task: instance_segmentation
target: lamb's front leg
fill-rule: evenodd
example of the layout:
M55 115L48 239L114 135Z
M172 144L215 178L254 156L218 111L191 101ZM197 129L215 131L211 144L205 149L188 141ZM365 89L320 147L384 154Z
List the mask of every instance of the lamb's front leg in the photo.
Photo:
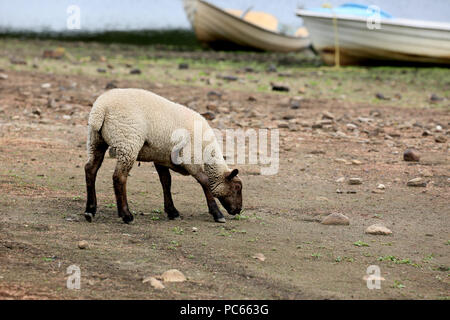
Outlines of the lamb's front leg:
M207 176L203 173L200 173L193 177L199 182L203 189L207 202L208 207L209 209L209 213L213 216L215 221L221 223L225 223L226 221L223 215L219 209L213 195L209 185L209 181Z
M171 175L169 170L167 167L159 165L155 163L155 167L158 173L161 184L163 189L164 201L164 210L167 214L169 219L172 220L177 218L180 216L178 211L175 207L173 201L171 193Z

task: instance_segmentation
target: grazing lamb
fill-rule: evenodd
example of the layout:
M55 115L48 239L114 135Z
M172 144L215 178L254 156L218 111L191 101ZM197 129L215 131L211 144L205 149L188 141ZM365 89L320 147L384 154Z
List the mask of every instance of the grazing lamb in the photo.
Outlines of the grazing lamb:
M213 135L208 145L217 160L212 162L185 161L179 164L175 164L171 155L178 143L173 141L172 135L174 131L181 128L193 133L195 123L201 123L203 132L211 129L206 120L198 113L186 107L168 100L151 92L140 89L113 89L101 95L95 102L89 116L87 149L89 158L85 166L87 193L87 200L85 217L90 223L96 213L97 205L95 186L96 175L103 161L105 152L110 147L116 150L117 163L113 177L113 182L119 216L126 223L133 221L133 216L130 212L127 201L126 188L127 177L135 161L154 162L163 189L164 199L164 208L170 220L179 217L179 213L173 203L171 193L171 177L169 169L184 175L191 175L199 182L203 189L209 210L216 222L226 222L213 197L217 197L229 214L234 215L240 212L242 207L242 182L238 176L238 169L230 170L224 160L217 139ZM203 141L201 145L202 152L207 146Z

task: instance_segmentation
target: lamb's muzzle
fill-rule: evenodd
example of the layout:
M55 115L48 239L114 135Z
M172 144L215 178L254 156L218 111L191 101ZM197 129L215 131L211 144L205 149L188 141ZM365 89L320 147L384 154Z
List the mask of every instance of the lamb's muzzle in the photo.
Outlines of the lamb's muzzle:
M105 153L108 148L114 149L117 162L113 178L118 213L125 223L131 222L133 218L128 206L126 187L127 178L136 160L144 162L154 162L163 189L164 199L164 208L170 220L180 217L178 210L174 206L171 194L171 175L169 169L184 175L191 175L200 183L206 197L209 210L216 222L226 222L214 199L217 197L228 213L233 215L239 213L242 208L242 182L238 176L238 169L230 170L224 160L218 143L215 137L202 147L202 153L206 147L210 148L212 143L213 150L219 160L212 164L191 162L178 164L172 163L171 154L176 143L171 139L173 131L182 128L192 133L195 122L200 121L205 131L211 129L206 120L198 113L181 105L170 101L151 92L139 89L113 89L103 94L95 101L89 117L87 146L89 159L85 167L87 192L87 200L85 216L89 222L93 220L97 209L97 202L95 188L96 175L103 161Z

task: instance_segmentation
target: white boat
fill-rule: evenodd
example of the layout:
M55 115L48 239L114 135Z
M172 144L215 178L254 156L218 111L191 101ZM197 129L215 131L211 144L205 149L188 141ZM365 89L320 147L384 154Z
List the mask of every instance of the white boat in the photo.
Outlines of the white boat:
M276 18L267 13L250 11L228 10L223 10L203 0L184 0L184 7L198 40L214 48L229 48L231 43L239 47L250 48L266 51L285 52L298 51L310 46L310 41L307 33L305 29L298 30L295 35L286 35L277 31L278 22Z
M381 62L395 61L441 64L450 64L450 23L435 22L393 18L383 12L373 12L374 8L369 8L359 5L348 4L332 9L323 8L311 9L299 9L296 14L301 17L309 32L314 49L320 53L326 64L335 64L337 57L335 52L339 52L340 65L358 64L376 61Z

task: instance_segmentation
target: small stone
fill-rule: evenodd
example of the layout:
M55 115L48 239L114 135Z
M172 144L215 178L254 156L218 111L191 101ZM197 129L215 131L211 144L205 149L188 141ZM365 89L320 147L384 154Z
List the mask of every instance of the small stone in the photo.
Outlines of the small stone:
M192 227L192 232L198 232L198 228L196 227Z
M81 249L85 249L89 248L89 243L87 241L83 240L82 240L78 242L78 248Z
M189 69L189 64L185 63L181 63L178 65L178 69L182 70L183 69Z
M336 180L337 183L341 183L345 181L345 177L341 177Z
M0 80L4 80L8 79L8 75L6 74L0 73Z
M350 223L349 218L346 216L340 213L332 213L324 218L321 222L321 224L328 225L349 225Z
M331 113L327 111L324 111L322 115L322 119L325 119L334 120L335 116Z
M265 258L264 254L260 253L256 253L256 254L252 256L252 258L257 259L261 261L265 261L266 260L266 256Z
M153 277L147 277L143 279L142 283L150 282L150 285L154 288L159 290L160 289L164 289L165 287L162 283L162 282Z
M353 163L351 164L357 165L361 165L362 163L360 160L354 159L350 161Z
M443 101L444 99L441 97L440 97L433 93L432 95L431 93L430 100L430 101L435 102Z
M378 184L377 189L381 190L385 190L386 188L384 184Z
M435 142L440 143L444 143L448 140L447 139L444 135L439 135L435 137Z
M46 89L50 88L51 86L51 84L49 83L45 83L41 85L41 88Z
M349 184L352 185L361 185L362 183L362 179L360 178L354 177L349 179Z
M433 134L428 130L424 130L422 134L422 136L427 137L425 136L430 136Z
M106 69L102 68L97 68L97 72L100 73L106 73Z
M143 73L140 71L142 70L135 68L137 69L134 69L130 70L130 74L135 74L135 75Z
M286 85L278 83L271 83L272 91L289 92L290 90L290 88Z
M116 83L112 81L113 82L108 82L105 87L106 91L107 90L113 89L118 87L117 86Z
M382 93L376 93L376 95L375 95L377 99L382 100L389 100L389 98L384 96Z
M161 279L165 282L183 282L187 280L183 273L176 269L171 269L167 271L166 271L161 275Z
M422 178L418 177L413 179L412 179L407 182L407 186L416 187L426 187L427 184Z
M251 94L248 98L248 101L252 101L253 102L258 100L252 95Z
M211 120L215 119L215 114L210 111L207 111L207 112L200 114L207 120Z
M392 231L386 227L382 225L378 224L376 224L369 226L365 231L365 233L375 235L388 235L392 234Z
M403 157L404 161L412 161L417 162L420 160L420 156L418 152L412 149L408 149L404 151Z

